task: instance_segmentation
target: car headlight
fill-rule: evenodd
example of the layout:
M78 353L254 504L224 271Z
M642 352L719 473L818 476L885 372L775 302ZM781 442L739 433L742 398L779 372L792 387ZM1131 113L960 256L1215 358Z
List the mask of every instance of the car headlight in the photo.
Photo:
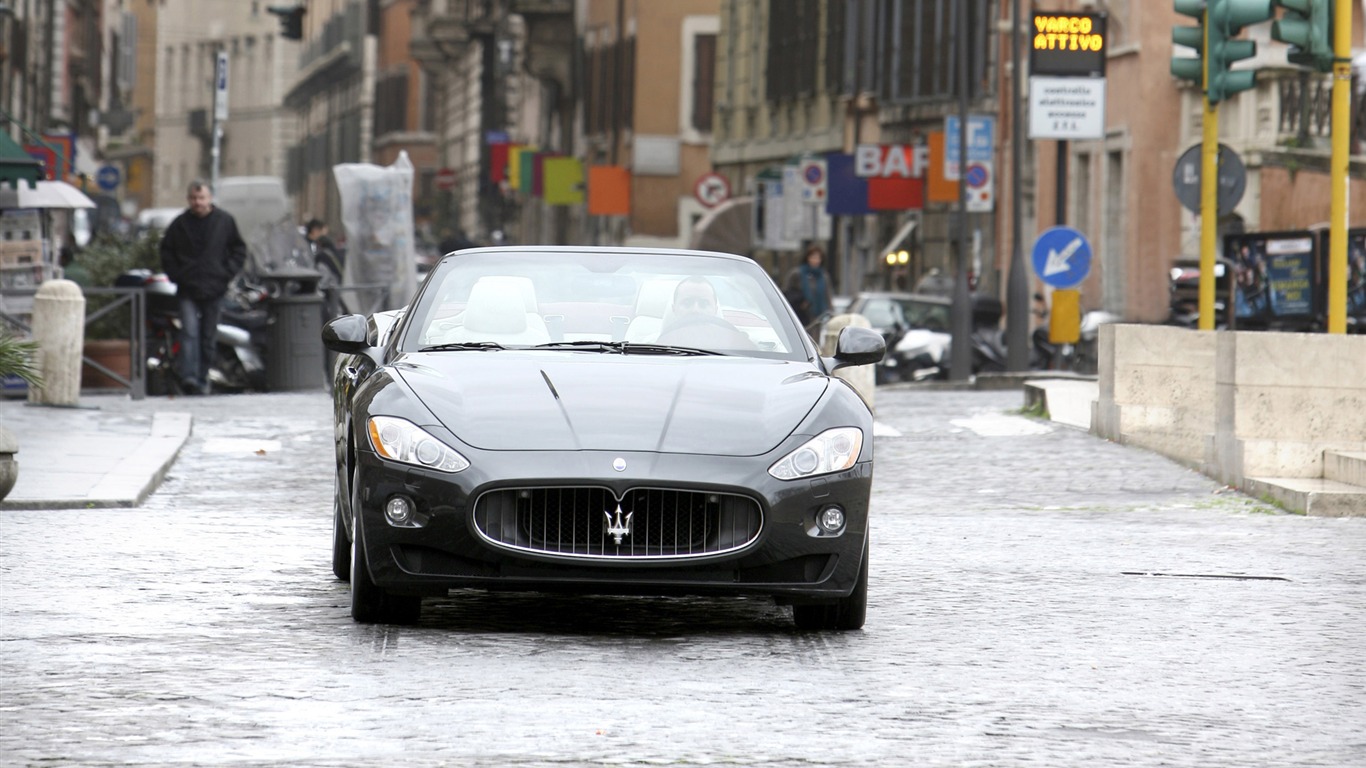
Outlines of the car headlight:
M470 462L459 453L411 422L397 417L375 416L368 419L368 431L371 445L380 456L393 461L415 465L452 473L462 471L470 466Z
M771 466L769 472L775 479L786 480L804 478L846 470L854 466L861 451L862 431L855 427L842 427L828 430L813 438Z

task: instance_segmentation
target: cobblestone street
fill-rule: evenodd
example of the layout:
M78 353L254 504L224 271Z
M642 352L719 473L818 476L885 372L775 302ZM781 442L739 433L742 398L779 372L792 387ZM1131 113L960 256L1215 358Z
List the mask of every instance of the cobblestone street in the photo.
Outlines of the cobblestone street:
M347 586L330 575L332 480L329 398L324 392L107 402L101 406L136 415L163 409L193 413L193 433L163 486L138 509L4 510L0 519L0 765L621 765L730 765L1345 766L1366 764L1366 668L1359 657L1366 630L1366 518L1304 518L1279 512L1152 453L1105 442L1084 432L1020 415L1021 393L880 389L868 625L861 633L804 633L793 628L787 609L748 599L584 597L467 593L428 602L416 627L361 626L350 619Z

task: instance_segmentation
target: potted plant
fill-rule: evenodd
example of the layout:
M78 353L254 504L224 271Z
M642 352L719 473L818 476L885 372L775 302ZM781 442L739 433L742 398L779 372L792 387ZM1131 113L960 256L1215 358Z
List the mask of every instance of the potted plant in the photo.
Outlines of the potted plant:
M42 379L34 361L38 349L35 341L18 339L6 329L0 328L0 381L14 375L32 387L42 387ZM0 423L0 500L4 499L12 489L17 480L18 466L15 455L18 451L17 438Z
M98 237L75 255L73 277L80 276L77 281L84 288L113 288L118 277L129 270L143 268L159 271L159 231L153 230L138 240L128 240L108 235ZM136 331L131 326L131 311L120 308L88 324L85 329L84 356L126 378L130 375L131 358L129 333ZM89 388L114 388L119 384L89 365L83 367L82 386ZM121 298L119 296L87 296L87 315L92 314Z

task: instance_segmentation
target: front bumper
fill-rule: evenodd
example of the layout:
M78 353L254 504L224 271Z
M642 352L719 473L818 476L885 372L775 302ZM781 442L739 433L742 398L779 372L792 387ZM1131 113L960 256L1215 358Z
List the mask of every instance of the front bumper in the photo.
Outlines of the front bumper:
M854 587L864 551L873 463L862 462L845 472L812 479L780 481L767 474L768 467L791 447L787 446L761 458L588 451L544 452L487 452L460 448L474 465L460 473L448 474L392 463L364 450L357 453L359 522L363 528L364 552L376 585L395 593L440 595L451 589L472 588L626 594L769 595L783 602L820 601L848 596ZM763 521L756 539L740 549L719 554L672 558L579 558L509 549L481 535L474 521L474 503L486 492L511 487L605 487L619 498L635 487L668 488L745 496L756 501ZM384 516L384 503L399 493L411 499L425 524L418 528L393 527ZM817 513L833 504L845 510L845 526L837 535L823 532L816 523ZM625 459L625 470L612 469L616 459Z

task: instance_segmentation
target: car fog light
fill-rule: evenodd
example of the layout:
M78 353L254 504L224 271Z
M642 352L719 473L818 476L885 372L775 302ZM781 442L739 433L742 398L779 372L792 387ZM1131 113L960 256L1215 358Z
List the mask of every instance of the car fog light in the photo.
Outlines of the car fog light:
M845 525L845 513L839 506L830 506L821 510L817 518L817 522L821 529L826 533L837 533L843 529Z
M386 517L390 523L396 526L408 526L412 524L414 516L413 503L405 496L393 496L387 502L385 508Z

